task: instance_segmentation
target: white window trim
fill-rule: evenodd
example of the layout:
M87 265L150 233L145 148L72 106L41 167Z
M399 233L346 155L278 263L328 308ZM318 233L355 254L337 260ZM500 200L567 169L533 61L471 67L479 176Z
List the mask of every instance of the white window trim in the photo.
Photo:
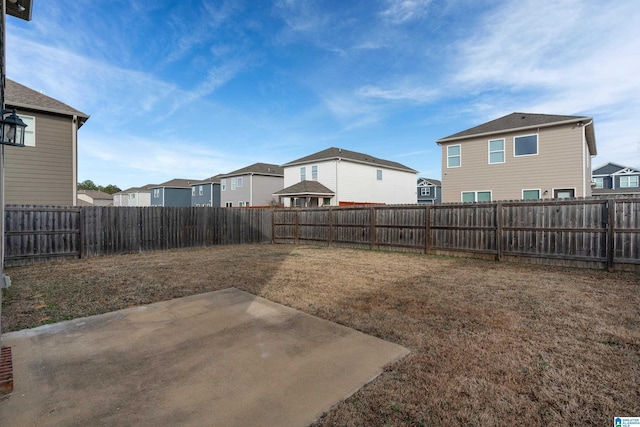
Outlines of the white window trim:
M638 175L632 174L634 175L628 174L630 175L619 175L619 179L620 187L618 188L637 188L640 184L640 178ZM623 185L622 180L624 178L629 178L629 180L632 178L636 178L637 184L638 185Z
M192 197L196 195L196 190L195 186L192 186Z
M451 145L447 146L446 152L447 156L447 160L446 165L447 163L447 168L457 168L462 166L461 155L462 155L461 144L454 144L456 145ZM449 160L451 157L449 154L449 149L456 146L459 147L459 154L452 157L458 157L459 159L459 163L461 163L457 166L450 166L449 164Z
M535 156L539 155L539 136L538 132L533 134L529 134L519 135L513 137L513 157L524 157ZM516 139L519 138L527 137L529 136L536 136L536 153L534 154L527 154L517 155L516 152Z
M306 180L306 166L302 166L304 167L300 167L300 180L301 182Z
M496 138L498 139L494 139L488 140L487 144L488 148L488 164L502 164L506 162L506 142L505 138ZM491 159L491 154L494 153L499 153L497 152L502 152L503 156L503 161L501 162L492 162ZM491 142L495 142L493 141L502 141L502 146L503 146L502 150L499 150L491 151Z
M476 191L471 190L467 191L461 191L461 195L460 199L461 203L463 199L463 193L474 193L474 202L472 203L488 203L493 201L493 199L492 190L478 190ZM485 193L489 193L490 195L490 199L491 200L487 201L478 202L478 193L481 193L479 192ZM471 203L469 202L464 202L467 203Z
M204 187L203 185L200 185L198 191L200 196L202 196L203 195Z
M220 183L221 185L221 191L226 191L227 181L226 179L221 179Z
M561 190L559 191L568 190L573 190L574 198L577 197L578 197L577 192L577 188L575 187L553 187L551 193L551 197L555 199L555 194L556 190Z
M592 177L592 179L595 185L594 188L597 189L603 189L604 187L604 177L599 177ZM599 187L598 185L598 181L596 180L600 180L601 185Z
M32 120L32 123L24 123L28 125L27 126L24 131L24 137L25 147L36 147L36 117L28 115L18 114L18 117L24 121L26 119L28 121ZM31 138L28 134L32 134ZM31 139L32 143L29 143Z
M243 177L238 177L237 180L237 188L242 188L243 186Z
M383 170L381 169L376 169L376 180L378 181L382 181L383 179Z
M318 181L318 167L317 165L313 165L312 168L312 180L314 181Z
M231 178L231 191L232 191L236 190L236 186L237 184L235 176L234 178Z
M528 189L522 189L522 193L521 196L522 200L526 200L524 198L524 192L527 191L537 191L538 193L538 199L527 199L530 200L541 200L542 196L542 189L530 188Z

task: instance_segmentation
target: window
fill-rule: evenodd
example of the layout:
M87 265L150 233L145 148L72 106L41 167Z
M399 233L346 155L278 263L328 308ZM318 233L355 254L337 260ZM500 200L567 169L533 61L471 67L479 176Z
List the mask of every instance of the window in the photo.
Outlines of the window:
M329 206L331 202L331 198L330 197L327 197L323 198L323 205L325 206Z
M199 188L199 195L202 196L203 194L203 185L200 185Z
M226 189L226 183L227 185L226 179L221 179L221 191L225 191Z
M300 170L300 181L305 181L306 179L306 167L301 167Z
M462 192L461 198L462 202L491 202L491 191L470 191L468 192Z
M314 166L312 166L312 179L313 181L317 181L318 179L318 166L316 165Z
M242 201L240 201L238 205L240 207L244 207L244 202Z
M571 198L575 197L575 190L573 189L554 189L554 198L562 199L567 198Z
M384 172L380 169L377 169L376 172L376 176L377 180L382 180L382 172Z
M243 187L243 177L238 177L237 180L237 187L239 188Z
M236 182L237 184L236 178L231 178L231 189L232 191L236 190Z
M131 193L130 195L129 193L129 199L131 200L135 199L136 195L135 193Z
M226 202L225 206L228 207L233 207L233 202Z
M637 187L639 186L639 177L637 176L620 176L620 188L624 188Z
M540 199L540 191L539 189L536 189L532 190L522 190L522 199L525 200L536 200Z
M421 196L429 196L431 192L430 189L431 191L430 187L421 187L420 192Z
M460 167L461 165L461 145L453 145L447 147L447 168Z
M489 164L504 163L505 161L505 145L504 147L505 139L497 139L495 140L491 140L488 142L489 146Z
M596 177L598 178L593 178L593 182L594 182L595 186L594 188L598 189L602 189L604 186L604 178L600 177Z
M196 189L194 185L192 188L192 196L195 196L196 194Z
M25 146L30 146L35 147L35 117L19 115L19 118L28 126L24 130L24 140Z
M529 135L517 137L514 137L514 156L519 156L538 155L538 134L533 135Z
M161 189L157 188L153 190L153 197L155 198L159 198L160 196L160 190Z

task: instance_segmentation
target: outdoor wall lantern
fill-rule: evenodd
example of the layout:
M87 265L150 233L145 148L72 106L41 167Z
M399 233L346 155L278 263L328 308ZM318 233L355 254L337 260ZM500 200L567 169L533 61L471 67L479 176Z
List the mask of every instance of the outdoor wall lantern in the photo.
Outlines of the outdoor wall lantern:
M17 114L16 109L11 110L2 110L2 120L0 120L0 142L1 144L17 146L24 146L24 131L27 126L20 118ZM4 116L10 114L6 117Z

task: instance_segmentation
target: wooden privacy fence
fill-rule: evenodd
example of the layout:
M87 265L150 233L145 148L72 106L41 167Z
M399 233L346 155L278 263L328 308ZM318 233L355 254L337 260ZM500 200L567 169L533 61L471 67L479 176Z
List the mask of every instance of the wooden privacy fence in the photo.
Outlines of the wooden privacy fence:
M225 245L249 243L268 243L271 239L271 219L269 209L242 209L191 207L66 207L44 206L7 206L5 213L5 266L12 266L68 258L73 258L211 245Z
M640 265L640 198L586 199L539 201L496 202L483 204L463 204L416 206L393 206L299 209L279 209L272 212L272 243L292 242L298 244L321 244L362 248L411 251L432 254L464 254L501 260L612 269L616 266Z

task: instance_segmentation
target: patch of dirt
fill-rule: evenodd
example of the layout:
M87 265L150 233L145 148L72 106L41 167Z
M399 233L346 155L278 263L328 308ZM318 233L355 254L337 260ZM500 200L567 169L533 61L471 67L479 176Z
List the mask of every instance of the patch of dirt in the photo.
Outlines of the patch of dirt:
M3 296L2 327L5 332L233 286L300 310L411 348L412 353L317 421L315 426L419 425L609 425L615 416L640 414L640 282L639 274L511 264L478 260L397 253L287 245L250 245L181 250L96 258L7 269L14 285Z

